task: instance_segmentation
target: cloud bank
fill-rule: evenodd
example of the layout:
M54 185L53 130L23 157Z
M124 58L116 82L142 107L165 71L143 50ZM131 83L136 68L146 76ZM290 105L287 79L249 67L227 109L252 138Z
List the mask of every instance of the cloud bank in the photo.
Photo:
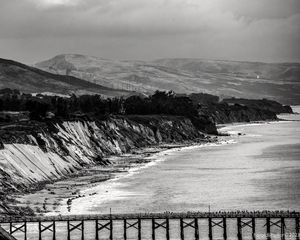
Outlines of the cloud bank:
M1 0L0 7L0 49L1 57L13 58L27 62L35 62L60 53L79 53L108 58L127 59L151 59L169 57L186 57L243 60L276 62L283 61L300 61L300 51L298 45L300 41L300 0L171 0L27 0Z

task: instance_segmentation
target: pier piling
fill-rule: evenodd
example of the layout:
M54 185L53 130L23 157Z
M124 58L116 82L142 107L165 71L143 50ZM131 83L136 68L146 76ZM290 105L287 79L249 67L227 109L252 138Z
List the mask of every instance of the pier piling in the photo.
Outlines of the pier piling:
M256 226L255 219L256 218L252 217L252 240L256 240Z
M209 240L212 240L213 239L212 224L212 220L210 216L208 219L209 233L208 231Z
M110 228L110 240L113 240L113 224L112 217L109 222Z
M127 240L127 221L125 218L123 221L123 227L124 231L123 234L124 240Z
M169 218L166 218L166 239L169 240L170 238L170 229L169 222Z
M27 229L36 225L26 223L37 223L38 231L34 231L35 239L43 240L46 236L49 239L56 240L56 222L67 222L67 228L63 230L67 235L67 240L71 240L75 235L76 231L81 240L85 240L85 221L93 221L95 224L95 240L103 239L102 232L109 234L108 239L113 240L114 229L114 222L123 222L123 236L125 240L129 239L128 232L128 228L134 228L137 233L137 239L142 240L142 228L144 228L143 222L150 221L152 224L152 240L157 238L170 240L172 235L170 224L179 220L180 238L182 240L189 236L185 231L186 228L193 228L193 239L200 240L199 225L199 219L206 219L208 222L208 239L213 240L213 227L223 228L223 240L228 240L229 236L227 231L228 219L236 219L237 223L237 236L238 240L243 240L243 228L247 227L253 229L248 238L252 236L252 240L256 240L256 220L261 219L265 220L266 234L266 239L271 240L271 236L273 228L280 229L281 236L280 240L286 240L286 229L290 229L291 219L295 220L291 227L295 229L295 240L299 240L299 232L300 228L299 224L300 212L287 212L279 211L273 212L269 211L259 212L216 212L215 213L207 212L203 213L199 212L195 213L191 212L185 213L169 213L126 214L92 215L53 216L35 217L36 216L23 217L0 217L0 224L2 228L5 224L12 237L15 233L19 239L26 240L32 237L32 230L27 237ZM155 233L157 228L163 228L165 231L164 235L160 232ZM288 223L290 228L285 228ZM118 223L115 227L118 228Z
M156 219L152 218L152 240L155 240L155 220Z
M226 219L224 216L223 221L223 239L226 240L227 240L227 226Z
M266 220L266 230L267 240L271 240L271 228L270 221L270 217L267 217Z
M199 228L198 219L196 218L194 219L195 223L195 240L199 240Z
M281 233L281 240L285 240L285 226L286 228L285 224L285 220L282 216L281 221L281 227L280 225Z
M240 217L238 217L237 220L237 234L238 240L242 240L242 222Z
M47 225L46 226L46 222L44 223L43 224L40 220L38 224L39 232L39 240L42 240L42 233L46 231L47 231L47 230L52 232L52 240L56 240L56 234L55 225L55 221L53 221Z
M77 223L72 224L71 221L68 220L67 223L67 232L68 230L67 239L70 240L71 240L71 232L75 230L77 230L81 231L81 240L84 240L84 220L81 220L78 224L78 220Z
M181 240L184 240L184 233L183 220L184 219L180 218L180 234Z
M17 232L23 232L24 234L24 240L27 240L27 221L24 221L24 222L20 224L21 223L16 223L15 226L13 222L10 222L9 227L10 228L9 233L12 235Z

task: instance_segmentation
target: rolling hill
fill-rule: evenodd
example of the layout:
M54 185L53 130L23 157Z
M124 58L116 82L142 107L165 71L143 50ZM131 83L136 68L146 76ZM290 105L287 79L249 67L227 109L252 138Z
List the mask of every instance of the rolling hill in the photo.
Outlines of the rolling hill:
M6 88L17 89L25 93L41 93L46 92L51 93L66 94L70 94L74 93L79 95L86 94L100 94L106 97L111 97L125 95L127 95L131 92L115 89L113 89L96 84L71 76L66 76L54 74L10 60L0 59L0 89Z
M99 84L109 88L140 92L146 93L150 93L158 89L163 90L172 90L179 93L204 92L220 96L222 98L233 96L243 98L266 98L279 101L286 104L300 104L300 63L271 63L249 62L225 61L197 59L161 59L153 61L118 61L76 54L63 54L42 62L37 63L35 66L40 69L62 75L68 75L83 79L95 84Z

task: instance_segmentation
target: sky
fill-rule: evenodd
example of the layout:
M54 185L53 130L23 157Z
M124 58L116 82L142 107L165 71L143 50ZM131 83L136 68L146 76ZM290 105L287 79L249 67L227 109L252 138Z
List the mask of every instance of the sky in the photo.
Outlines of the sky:
M199 58L273 62L300 62L300 0L0 0L0 57L16 60L29 64L35 63L65 53L76 53L112 59L135 60L149 60L161 58Z

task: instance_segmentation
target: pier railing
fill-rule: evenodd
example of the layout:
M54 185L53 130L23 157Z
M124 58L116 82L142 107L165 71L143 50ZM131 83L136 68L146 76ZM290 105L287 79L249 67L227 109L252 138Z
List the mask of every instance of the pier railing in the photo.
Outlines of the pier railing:
M228 221L232 225L234 223L236 232L235 237L239 240L243 240L243 229L246 228L251 231L250 236L252 240L257 240L257 221L264 222L263 227L266 240L271 240L273 229L279 231L281 240L286 240L286 235L287 223L290 225L288 229L292 229L292 235L295 240L300 240L299 237L300 224L299 226L300 213L293 211L251 211L223 212L195 212L177 213L173 212L155 213L109 214L87 215L77 215L37 216L22 217L10 216L6 216L0 217L0 225L4 228L12 235L18 234L19 238L26 240L32 238L28 238L28 228L34 223L37 228L36 232L39 240L45 239L42 237L51 234L51 239L56 240L58 235L57 226L60 223L65 223L64 228L60 227L60 231L64 232L68 240L74 239L71 237L81 235L80 240L85 240L86 232L85 226L92 227L94 236L92 239L101 240L99 239L108 239L113 240L115 231L122 232L122 239L129 239L128 235L128 231L133 230L136 232L136 239L143 240L142 231L146 226L150 234L150 239L179 239L183 240L186 236L185 233L186 229L192 229L192 238L191 233L187 239L194 239L199 240L202 227L199 229L199 221L205 220L207 228L207 240L214 240L213 228L217 228L222 231L222 239L228 240ZM178 237L171 237L175 222L178 227ZM164 231L164 235L156 235L159 229ZM106 238L101 237L104 231L108 234ZM172 221L173 228L169 227Z

